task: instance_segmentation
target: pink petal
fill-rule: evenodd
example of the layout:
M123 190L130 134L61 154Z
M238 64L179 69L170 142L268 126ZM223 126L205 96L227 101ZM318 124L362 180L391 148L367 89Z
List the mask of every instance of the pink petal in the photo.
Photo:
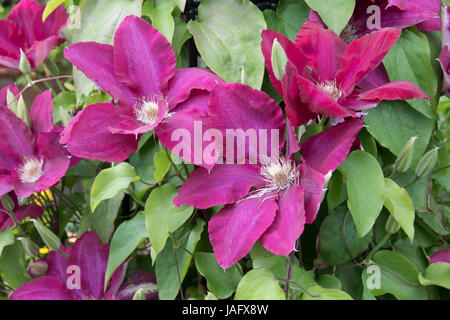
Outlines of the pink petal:
M315 136L308 138L301 146L301 148L305 162L309 167L325 175L329 172L335 170L345 159L349 152L358 133L364 125L360 119L350 119L322 132Z
M295 128L287 118L286 125L286 157L290 157L294 154L298 152L300 149L299 140L296 133Z
M277 199L272 197L262 201L262 199L250 199L240 202L235 205L227 205L218 213L214 215L209 222L208 229L210 235L210 239L218 264L224 269L231 267L246 255L261 236L273 222L278 208L277 203Z
M35 142L33 134L23 121L16 116L12 111L6 108L0 108L0 152L3 150L2 145L4 144L9 145L13 153L9 155L10 157L14 155L19 157L20 161L25 157L34 155ZM4 155L6 157L8 156Z
M285 105L286 114L289 120L296 126L300 126L307 123L311 120L316 118L316 114L310 111L307 104L303 103L300 96L298 83L296 78L297 74L294 67L288 62L286 69L286 74L283 80L283 94Z
M35 69L39 67L44 63L48 56L50 52L54 47L58 46L63 43L64 43L64 39L58 36L52 36L41 41L34 42L32 46L25 52L28 60L29 60L32 69Z
M48 276L44 276L32 280L24 284L19 287L13 292L9 298L9 300L75 300L75 297L71 295L70 291L67 289L66 284L55 278Z
M8 20L0 20L0 54L12 58L19 60L20 56L20 48L25 47L25 40L21 30L15 22Z
M328 117L341 117L354 116L354 112L343 107L338 103L330 96L312 82L304 77L298 76L297 78L297 82L302 102L308 106L309 110L317 114L322 114Z
M63 4L62 4L57 8L46 18L45 22L42 21L42 17L45 7L43 6L35 16L32 25L34 33L36 40L40 41L52 36L57 36L65 25L67 24L69 18L67 14Z
M316 82L322 82L331 81L335 79L335 75L340 65L339 57L341 56L345 48L345 44L343 40L332 31L326 29L318 23L312 22L307 22L298 33L295 44L303 51L310 60L308 64L313 70L313 77Z
M14 189L14 186L12 182L11 177L10 175L0 175L0 195L6 194Z
M398 82L391 82L380 87L364 92L359 95L359 99L374 102L380 102L384 100L401 100L420 99L425 98L429 103L430 99L423 90L414 84L406 81L400 81Z
M198 168L192 172L188 180L182 186L179 190L179 194L174 198L173 202L175 206L186 205L193 206L200 209L205 209L216 205L231 204L235 203L246 196L252 187L261 187L265 184L259 172L259 167L245 164L246 165L216 165L211 172L203 168Z
M220 85L212 91L208 108L208 113L210 117L209 126L219 130L223 133L224 141L227 138L234 141L234 163L242 163L253 156L258 159L265 153L273 155L269 150L273 150L278 156L278 151L284 144L284 134L283 136L285 122L280 108L277 103L270 98L266 93L254 89L245 85L236 83L226 84ZM256 141L250 143L248 138L245 139L245 150L241 145L238 151L239 144L236 137L232 138L231 130L239 130L245 132L249 129ZM267 149L258 150L258 145L263 144L263 140L258 138L262 133L266 133L267 137ZM225 146L223 152L225 158L233 159L232 155L227 154ZM278 133L278 141L272 141L271 135ZM227 147L231 150L230 143Z
M267 250L277 255L289 255L295 248L295 243L302 233L304 228L305 220L304 195L305 188L297 185L293 185L292 187L280 193L278 203L279 208L274 220L270 226L262 235L259 241Z
M177 69L173 77L169 83L169 90L168 94L169 110L173 110L177 105L185 101L190 97L193 90L203 90L209 92L213 90L219 83L225 82L219 77L207 69L199 68L185 68L183 69Z
M66 283L68 274L67 273L68 262L68 258L64 256L60 253L55 251L51 251L48 255L46 259L48 263L48 267L46 275L51 276L65 283ZM67 255L70 255L71 248L63 246L61 246L61 250Z
M401 34L401 30L392 28L384 28L369 34L353 42L347 46L341 58L341 67L336 76L337 81L341 86L342 90L347 94L351 92L358 83L362 80L373 70L378 67L388 52L397 41Z
M137 290L141 287L151 284L156 284L156 277L150 273L140 270L138 270L124 282L120 288L118 293L117 298L121 300L131 300ZM145 294L147 300L156 298L159 294L156 292L149 292Z
M443 72L444 77L443 82L443 89L446 93L448 97L450 94L450 50L448 46L444 47L444 48L440 54L439 59Z
M90 79L95 82L98 87L111 95L114 99L121 100L131 106L137 101L134 96L128 88L118 80L114 72L113 65L113 47L110 45L91 42L79 42L72 45L64 50L64 56Z
M386 84L390 82L388 75L383 63L381 63L377 68L372 71L362 80L358 83L358 87L359 87L364 90L375 88L379 87Z
M135 16L127 16L121 23L115 33L114 40L114 70L119 80L130 88L138 98L148 97L154 94L166 94L169 80L173 77L175 71L176 59L173 49L167 40L157 29L150 25L144 20Z
M441 262L450 263L450 248L448 249L439 250L430 257L430 263L434 263Z
M313 223L317 215L320 205L322 201L322 197L324 192L323 188L325 183L325 178L322 174L306 165L307 164L301 164L299 168L300 176L300 185L305 189L304 198L304 203L306 220L305 222L309 224Z
M155 131L162 144L176 155L191 163L205 168L211 170L217 161L219 154L215 145L215 141L211 141L204 136L208 131L208 118L206 114L206 109L210 94L206 91L198 91L196 90L188 100L178 105L175 112L158 125ZM211 152L206 151L211 144ZM197 107L205 111L198 111Z
M281 46L284 50L288 59L298 74L302 73L308 61L308 59L303 52L292 43L288 38L281 34L277 32L270 30L263 30L261 34L262 38L261 47L264 57L267 70L268 70L269 76L274 87L280 95L283 95L283 91L282 84L275 76L273 72L272 61L271 61L273 42L277 39Z
M114 134L110 132L109 128L118 124L122 119L116 112L116 107L112 104L108 103L90 105L80 112L71 120L61 136L61 143L66 144L69 152L74 155L81 158L96 159L101 161L114 162L121 162L128 158L129 154L136 151L138 146L138 140L135 136L131 135Z
M83 234L82 237L77 240L71 249L68 265L74 265L80 267L81 281L81 286L84 292L91 295L97 299L101 299L103 296L105 272L108 258L109 246L101 244L96 233L88 231Z
M51 91L49 89L43 93L37 96L34 101L31 108L30 114L30 118L32 125L33 132L37 135L42 132L50 132L53 128L53 104Z
M28 44L28 48L32 46L36 39L34 33L32 25L34 18L42 8L42 5L36 1L32 0L22 0L12 9L7 18L7 19L16 23L23 32Z

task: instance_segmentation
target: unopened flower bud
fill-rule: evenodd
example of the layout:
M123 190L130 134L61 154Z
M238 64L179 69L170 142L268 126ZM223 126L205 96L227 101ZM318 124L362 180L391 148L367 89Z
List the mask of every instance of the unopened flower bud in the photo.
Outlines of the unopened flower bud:
M245 85L249 85L248 77L246 72L244 66L242 66L241 73L241 83Z
M407 171L411 165L413 159L414 153L414 144L417 138L418 137L411 137L403 149L399 154L396 160L395 165L395 170L398 172L402 173Z
M18 102L16 97L13 92L12 93L9 89L7 90L6 99L8 108L16 114L17 110L17 106Z
M42 239L49 249L53 250L58 251L60 250L61 242L59 238L49 229L42 224L39 220L34 219L32 220L36 229L40 235Z
M29 269L28 272L30 275L35 277L38 276L42 276L46 274L48 269L48 264L46 260L42 259L32 263L32 264Z
M140 290L137 290L132 299L133 300L146 300L146 298L145 291L142 289L138 289Z
M284 50L276 38L275 39L273 43L271 58L272 67L274 75L280 82L283 78L285 74L285 70L287 63L288 60L286 54Z
M422 157L417 166L415 173L417 177L421 178L429 175L432 171L436 165L438 158L438 147L435 148L429 151Z
M19 70L24 74L30 74L31 72L31 67L27 57L26 56L24 52L23 52L21 48L20 51L21 55L19 65Z
M9 212L13 212L15 205L13 201L9 195L7 194L3 194L5 195L1 196L1 202L4 209Z
M31 240L29 238L23 237L18 238L22 243L23 247L25 251L29 256L33 258L39 255L39 246Z
M31 121L30 121L28 109L22 96L21 95L17 104L16 111L17 112L15 112L18 118L22 119L27 125L27 126L31 126Z
M394 175L395 170L395 166L396 165L392 164L390 165L389 165L383 168L383 173L385 177L392 177L393 173Z
M390 215L386 222L385 228L387 233L392 234L394 234L398 232L400 228L400 226L397 221L396 221L392 215Z

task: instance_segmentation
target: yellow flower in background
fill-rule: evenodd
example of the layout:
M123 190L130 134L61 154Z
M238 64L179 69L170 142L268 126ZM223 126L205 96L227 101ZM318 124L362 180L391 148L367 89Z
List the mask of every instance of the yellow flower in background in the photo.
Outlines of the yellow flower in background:
M43 255L48 254L50 251L48 247L46 246L43 247L39 249L39 253Z

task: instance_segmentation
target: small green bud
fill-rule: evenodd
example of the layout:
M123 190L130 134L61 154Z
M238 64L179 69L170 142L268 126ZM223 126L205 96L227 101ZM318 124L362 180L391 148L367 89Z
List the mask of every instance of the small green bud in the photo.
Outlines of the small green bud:
M16 97L8 88L6 97L7 101L7 105L10 110L16 114L17 110L17 106L18 102Z
M25 251L29 256L33 258L37 256L39 256L39 246L31 240L25 237L21 237L17 239L21 241Z
M396 160L395 165L395 170L398 172L402 173L407 171L411 165L413 159L414 153L414 144L417 138L418 137L411 137L403 149L399 154Z
M146 300L146 298L145 291L142 289L138 289L135 293L132 299L133 300Z
M276 37L275 39L272 48L271 60L273 72L276 78L281 82L285 74L285 70L288 60L286 54L284 50L278 41Z
M31 72L31 67L29 62L24 52L20 49L21 56L19 64L19 70L24 74L30 74Z
M43 259L36 261L30 266L29 271L28 271L31 276L42 276L46 274L48 269L48 262Z
M246 72L244 66L242 66L241 71L241 83L245 85L249 85L248 81L248 77Z
M205 300L218 300L218 299L215 295L208 291L207 295L205 296Z
M12 213L14 209L15 205L13 201L9 195L8 194L4 194L1 198L1 202L4 209L9 212Z
M420 160L415 172L416 176L420 178L427 176L431 173L435 166L436 166L438 158L438 147L435 148L427 152Z
M396 165L392 164L390 165L389 165L383 168L383 173L385 177L392 177L395 171L395 166Z
M61 242L59 238L49 229L42 224L39 220L34 219L32 220L36 229L40 235L42 239L49 249L53 250L58 251L60 250Z
M30 128L31 125L31 121L30 121L28 109L22 96L20 96L17 106L16 113L17 117L18 117L24 121Z
M385 228L387 233L392 234L394 234L398 232L400 228L400 226L397 221L396 221L392 215L390 215L386 222Z

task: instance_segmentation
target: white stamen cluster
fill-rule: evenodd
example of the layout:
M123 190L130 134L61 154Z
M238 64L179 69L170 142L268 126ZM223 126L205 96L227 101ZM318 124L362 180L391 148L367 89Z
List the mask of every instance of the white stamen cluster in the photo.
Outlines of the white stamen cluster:
M21 182L24 183L28 184L37 182L43 175L43 161L42 159L40 160L34 157L25 157L22 164L18 169L18 175Z
M167 101L163 97L159 96L155 96L151 98L144 98L136 103L134 107L134 114L137 120L147 125L153 125L158 119L160 104L163 103L167 104Z
M325 82L318 85L319 88L333 98L333 100L337 101L345 95L344 91L340 88L339 88L337 83L336 80L330 81L329 80Z
M280 192L288 188L292 185L299 182L299 173L296 166L294 162L283 157L275 159L269 159L263 160L263 165L260 170L260 174L262 175L263 179L266 183L265 187L258 189L250 193L247 199L254 198L259 198L269 193L274 192Z

